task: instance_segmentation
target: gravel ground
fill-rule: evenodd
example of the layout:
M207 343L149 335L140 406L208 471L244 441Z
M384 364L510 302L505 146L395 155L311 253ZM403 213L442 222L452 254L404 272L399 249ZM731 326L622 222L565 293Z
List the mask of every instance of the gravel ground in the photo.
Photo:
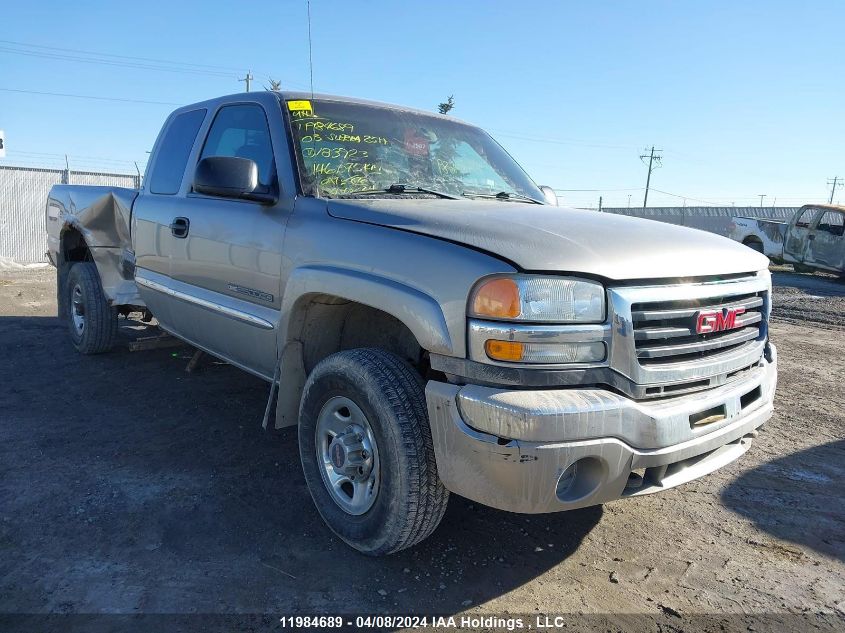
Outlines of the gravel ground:
M56 317L53 270L0 273L0 479L0 614L242 614L229 621L228 630L257 630L262 623L244 614L381 613L442 613L474 616L568 613L582 630L842 630L845 626L845 404L840 379L845 373L845 283L829 277L775 272L775 315L771 330L780 353L780 381L774 417L745 457L706 478L660 494L559 515L523 516L491 510L454 496L440 529L419 547L378 561L352 552L322 525L304 485L293 430L264 432L259 428L268 388L260 381L225 364L208 363L194 374L183 371L192 350L180 348L130 353L124 344L109 354L93 357L77 356ZM71 630L76 620L5 616L0 630ZM85 630L127 629L132 621L93 620ZM180 621L183 630L211 629L191 618Z
M785 271L785 267L776 267L773 272L773 282L778 288L778 292L774 297L773 304L778 320L798 324L812 323L816 327L824 328L828 326L845 327L845 312L842 298L845 293L845 279L839 280L835 276L818 273L814 274L797 274Z

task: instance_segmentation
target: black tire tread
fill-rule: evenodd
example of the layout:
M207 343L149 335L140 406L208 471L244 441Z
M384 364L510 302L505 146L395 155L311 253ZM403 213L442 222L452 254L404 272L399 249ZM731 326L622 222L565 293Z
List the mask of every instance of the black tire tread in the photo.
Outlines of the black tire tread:
M72 311L72 300L70 294L77 283L81 285L84 299L86 303L86 323L82 338L78 341L74 333L73 319L68 313L68 323L74 345L79 352L86 355L103 353L108 351L112 348L117 337L118 327L117 312L115 308L109 305L102 288L100 277L95 265L90 262L79 262L72 265L68 274L65 291L67 298L67 309Z
M376 348L361 348L337 353L324 359L314 368L305 389L307 395L310 386L323 372L341 368L345 371L354 371L367 377L392 410L397 423L407 470L408 493L400 502L402 510L397 513L399 521L392 533L385 534L378 548L361 552L374 556L390 554L412 546L427 538L436 528L444 516L448 503L449 494L438 476L422 378L403 360L395 354Z
M396 355L380 349L366 348L354 350L359 361L370 366L383 391L391 401L395 410L403 412L405 416L398 415L407 454L416 456L419 470L416 474L417 485L407 502L409 520L393 551L409 548L427 538L437 527L445 514L449 494L438 477L423 385L420 376L404 361Z

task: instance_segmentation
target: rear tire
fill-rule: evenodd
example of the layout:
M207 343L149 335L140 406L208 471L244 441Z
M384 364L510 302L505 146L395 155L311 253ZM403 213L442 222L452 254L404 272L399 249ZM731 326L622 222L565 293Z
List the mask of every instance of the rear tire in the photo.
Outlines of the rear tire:
M742 243L752 249L764 255L764 245L760 240L756 239L749 239Z
M65 309L72 343L79 352L86 355L107 352L113 347L117 334L118 325L116 308L110 306L104 294L96 266L90 262L80 262L72 265L69 271L65 288Z
M329 528L345 542L362 553L373 556L386 555L412 546L429 536L440 522L446 510L449 494L438 477L422 381L418 374L398 356L378 349L365 348L337 353L321 361L310 374L304 389L300 408L299 447L305 479L316 508Z

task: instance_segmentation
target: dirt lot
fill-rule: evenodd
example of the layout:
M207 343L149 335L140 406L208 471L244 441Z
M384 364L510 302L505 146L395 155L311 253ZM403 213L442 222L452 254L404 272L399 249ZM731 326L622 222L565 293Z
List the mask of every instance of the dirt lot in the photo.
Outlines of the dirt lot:
M303 482L293 430L263 432L260 426L267 390L264 383L230 366L210 363L191 375L183 371L192 350L185 348L130 353L125 345L105 356L79 357L56 319L52 269L0 275L0 612L21 614L76 613L164 614L463 613L475 615L600 614L578 619L578 629L740 630L845 629L845 402L841 380L845 373L845 283L832 278L777 272L773 337L780 351L780 379L775 416L745 457L711 476L665 493L565 514L528 517L491 510L453 496L446 518L432 538L414 549L379 561L360 556L335 538L320 522ZM46 620L6 619L4 630L35 622L39 631L50 627ZM239 615L229 630L254 630L242 625L248 615ZM70 628L68 620L50 620L56 628Z

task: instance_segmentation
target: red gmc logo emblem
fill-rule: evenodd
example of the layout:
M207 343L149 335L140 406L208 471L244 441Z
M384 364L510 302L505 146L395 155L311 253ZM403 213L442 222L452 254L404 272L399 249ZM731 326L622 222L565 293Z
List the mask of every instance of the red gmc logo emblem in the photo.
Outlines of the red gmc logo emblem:
M737 327L736 322L736 317L746 312L744 308L737 308L733 309L726 308L719 310L698 312L696 318L696 332L700 334L716 332L733 329Z

